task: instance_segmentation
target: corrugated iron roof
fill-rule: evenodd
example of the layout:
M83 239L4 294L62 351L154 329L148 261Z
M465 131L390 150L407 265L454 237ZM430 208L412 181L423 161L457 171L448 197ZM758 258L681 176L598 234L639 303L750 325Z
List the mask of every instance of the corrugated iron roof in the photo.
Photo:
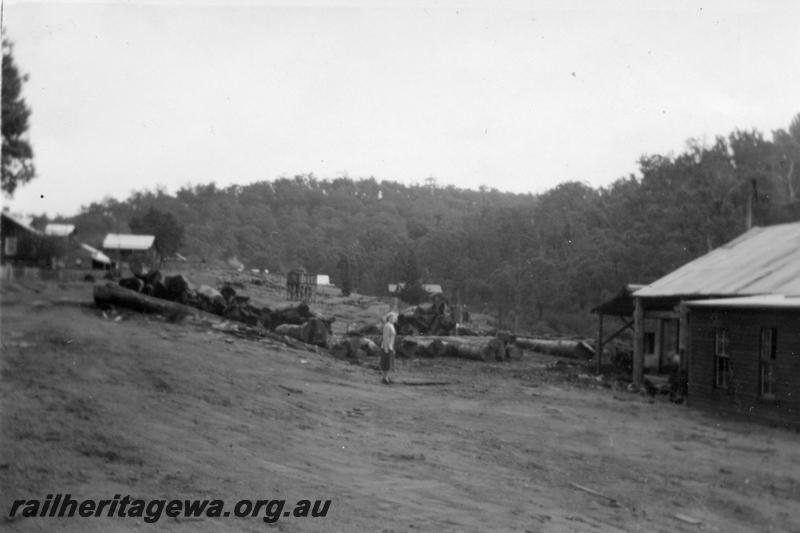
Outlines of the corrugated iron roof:
M82 243L81 246L83 249L89 252L92 259L101 263L110 264L111 262L110 258L95 248L89 245Z
M70 224L54 223L48 223L45 227L44 234L50 236L62 236L62 237L71 235L75 230L75 225Z
M689 263L634 293L635 297L668 297L697 295L720 296L739 296L769 294L800 294L800 222L764 227L756 227L730 242Z
M690 306L695 307L734 308L747 308L758 309L775 308L800 309L800 296L774 295L766 295L743 297L727 298L691 301L685 303Z
M28 231L37 235L42 235L42 232L32 227L27 221L16 215L11 214L3 211L2 216L8 219L15 224L23 228Z
M155 236L149 235L119 234L108 234L105 238L102 246L104 250L114 250L118 249L125 250L136 250L140 251L150 249L153 245L155 240Z

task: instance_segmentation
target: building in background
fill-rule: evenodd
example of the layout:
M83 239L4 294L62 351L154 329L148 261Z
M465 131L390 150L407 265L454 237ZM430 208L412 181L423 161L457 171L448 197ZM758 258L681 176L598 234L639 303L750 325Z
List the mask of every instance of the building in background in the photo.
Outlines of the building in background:
M2 243L0 261L3 265L29 267L49 267L50 257L46 248L46 242L44 238L44 234L31 226L23 219L4 211L0 220L0 239Z
M48 236L70 238L76 236L76 230L75 225L71 224L55 223L49 223L45 225L44 234Z
M151 235L119 234L108 234L105 238L102 245L103 253L120 269L125 265L129 265L133 270L154 269L159 267L161 260L155 237Z
M733 240L692 261L650 284L632 292L634 337L633 354L633 382L642 386L647 338L645 334L646 320L655 320L659 329L666 329L667 322L678 326L669 328L678 338L668 339L666 334L656 334L657 343L677 344L681 368L687 369L688 327L684 303L690 301L766 295L800 294L800 222L763 227L755 227Z
M441 284L422 284L421 286L428 294L432 295L443 294L443 290ZM395 294L403 290L406 284L402 282L398 283L388 284L387 289L390 294Z

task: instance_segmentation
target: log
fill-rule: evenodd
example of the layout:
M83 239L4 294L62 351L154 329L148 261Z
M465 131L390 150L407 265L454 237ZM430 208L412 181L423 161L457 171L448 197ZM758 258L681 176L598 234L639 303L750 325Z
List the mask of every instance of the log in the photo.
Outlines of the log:
M501 330L497 330L493 335L502 340L504 344L513 344L516 340L516 335L515 335L509 331Z
M357 345L358 337L337 336L339 335L329 337L329 342L327 347L335 356L342 358L354 358L354 351L353 346Z
M474 328L471 328L463 325L459 325L455 327L454 335L459 336L485 336L486 334Z
M186 277L179 274L180 275L168 276L163 279L163 283L167 290L177 298L184 293L195 290L196 288L194 284Z
M231 303L236 294L236 292L230 285L226 284L221 288L220 293L226 302L227 303Z
M380 353L380 348L378 344L368 338L362 338L359 346L359 350L363 351L367 356L376 356Z
M197 290L197 296L202 302L203 308L215 314L222 314L225 308L226 304L225 300L220 292L210 286L202 285Z
M119 280L119 286L130 290L139 293L141 293L145 285L145 283L140 279L136 277L131 277L129 278L124 278Z
M505 346L500 339L493 337L460 337L448 336L446 337L436 337L443 343L445 348L442 355L457 357L488 362L493 361L502 361L506 359Z
M396 326L398 334L403 335L414 335L445 336L454 334L456 324L452 319L447 312L447 306L439 303L424 303L415 307L409 308L403 311L399 314Z
M346 335L359 337L376 335L380 336L382 334L380 325L375 324L353 324L348 326Z
M524 349L546 354L579 359L588 359L594 356L594 349L584 341L570 340L540 339L525 337L517 337L515 342L516 346Z
M514 344L508 344L505 346L506 352L506 359L513 361L518 361L522 359L524 352L520 347Z
M395 344L396 353L408 357L436 357L441 356L444 352L445 346L441 339L437 337L404 336L398 338Z
M428 335L452 335L456 325L447 315L436 315L430 323L427 330Z
M228 322L219 322L211 321L213 329L242 338L250 340L259 340L263 338L267 338L286 345L292 348L300 350L309 350L309 346L286 336L267 331L262 328L251 327L244 324L235 324ZM202 324L208 325L209 321L203 319Z
M302 325L288 324L284 324L280 325L274 329L275 333L288 336L309 344L320 346L326 346L329 333L327 324L322 320L318 318L312 318Z
M501 361L509 359L521 359L523 350L511 345L504 345L502 340L492 337L421 336L397 336L395 343L395 348L398 354L408 357L435 357L448 356L487 361ZM383 338L379 335L366 335L362 337L350 337L361 342L370 342L378 350ZM335 342L340 351L347 352L340 339Z
M158 281L162 281L162 276L159 270L154 270L150 271L144 270L145 271L134 272L134 276L142 280L145 284L150 285L154 285Z
M315 316L310 310L309 306L305 303L298 304L300 305L278 309L271 311L271 317L272 323L277 325L282 324L288 324L301 325L305 323L311 318L315 318Z
M120 286L112 282L102 282L95 285L93 291L94 301L99 307L114 305L131 309L141 312L160 314L169 318L176 318L188 316L197 316L199 311L191 307L166 300L145 295Z
M164 299L168 299L170 293L166 288L163 281L158 280L153 285L153 296Z
M340 337L330 337L328 345L331 350L339 356L349 359L360 360L364 357L368 356L373 357L379 354L379 346L369 338L365 337L358 337L350 335Z

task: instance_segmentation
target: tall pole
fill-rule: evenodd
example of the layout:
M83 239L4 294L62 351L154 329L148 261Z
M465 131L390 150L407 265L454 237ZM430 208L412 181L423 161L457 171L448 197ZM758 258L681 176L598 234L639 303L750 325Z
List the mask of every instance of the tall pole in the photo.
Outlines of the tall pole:
M635 386L640 387L643 385L644 366L644 310L641 298L634 298L634 328L633 373L632 379Z
M601 372L602 363L603 341L603 318L604 316L602 312L598 312L598 334L596 346L596 352L595 356L596 362L596 373L599 375Z

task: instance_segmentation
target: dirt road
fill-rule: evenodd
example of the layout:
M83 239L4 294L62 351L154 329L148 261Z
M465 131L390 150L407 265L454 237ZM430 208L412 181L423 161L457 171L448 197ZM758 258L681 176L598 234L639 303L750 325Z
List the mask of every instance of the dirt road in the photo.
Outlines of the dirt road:
M333 359L329 354L295 350L275 342L242 340L193 324L175 324L135 314L109 315L74 301L89 298L90 289L62 290L54 286L39 293L4 292L2 310L0 509L7 516L13 500L66 492L81 498L111 498L116 493L141 498L287 499L331 499L326 518L284 518L270 525L257 518L161 519L153 526L138 518L0 518L0 523L9 531L101 531L163 529L174 531L664 531L800 531L800 435L794 432L725 420L663 401L592 385L592 380L574 378L581 369L552 370L553 358L528 354L521 363L487 364L456 360L402 361L398 377L409 384L381 385L374 369ZM57 303L66 293L73 301ZM447 384L417 386L424 381Z

